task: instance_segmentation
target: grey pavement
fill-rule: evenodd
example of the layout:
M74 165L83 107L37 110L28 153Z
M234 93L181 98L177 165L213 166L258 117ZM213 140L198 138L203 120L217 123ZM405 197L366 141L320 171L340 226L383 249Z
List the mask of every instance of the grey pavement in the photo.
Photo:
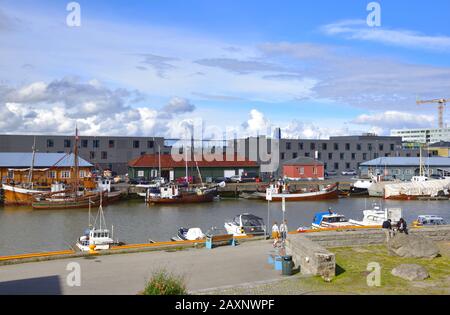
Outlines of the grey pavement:
M243 243L235 247L229 246L219 247L211 250L203 249L188 249L170 252L166 251L147 252L68 259L0 266L0 294L118 294L136 294L144 288L146 283L154 271L163 268L178 275L184 276L188 289L194 291L238 285L255 282L276 280L282 278L280 271L276 271L267 264L267 255L272 246L270 241L253 241ZM77 262L81 268L81 285L73 287L67 285L67 279L72 270L65 270L70 262Z

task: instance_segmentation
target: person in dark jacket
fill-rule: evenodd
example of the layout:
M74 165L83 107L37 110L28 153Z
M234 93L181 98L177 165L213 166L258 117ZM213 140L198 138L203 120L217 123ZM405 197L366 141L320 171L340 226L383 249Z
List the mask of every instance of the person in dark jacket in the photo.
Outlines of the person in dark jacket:
M382 227L386 235L386 242L389 242L390 239L393 235L391 220L392 219L387 219L389 220L384 221L382 225Z
M404 234L408 235L407 224L406 222L402 217L397 224L397 230L401 233L406 233Z

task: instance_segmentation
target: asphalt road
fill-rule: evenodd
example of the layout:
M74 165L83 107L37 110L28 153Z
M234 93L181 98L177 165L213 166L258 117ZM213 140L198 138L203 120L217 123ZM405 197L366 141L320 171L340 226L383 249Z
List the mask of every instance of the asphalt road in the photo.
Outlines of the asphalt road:
M72 294L136 294L144 288L146 283L154 271L163 268L183 276L190 291L202 290L230 286L259 281L268 281L281 278L280 272L274 270L267 263L267 255L272 247L269 241L244 242L237 247L227 246L210 249L189 249L172 252L163 251L112 255L83 258L58 260L5 266L0 266L0 294ZM80 267L80 286L72 286L68 285L67 279L74 281L73 273L74 269L66 270L69 263L77 263Z

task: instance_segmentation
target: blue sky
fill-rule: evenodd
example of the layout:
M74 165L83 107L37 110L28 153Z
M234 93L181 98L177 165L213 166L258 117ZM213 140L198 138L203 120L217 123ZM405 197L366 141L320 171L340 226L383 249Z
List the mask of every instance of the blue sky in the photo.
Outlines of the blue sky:
M444 0L432 1L377 1L381 6L381 27L371 28L366 23L368 1L355 0L347 1L211 1L78 1L81 7L81 27L68 27L65 22L67 1L20 1L0 0L0 82L0 133L70 133L77 122L85 134L153 135L176 136L183 133L185 124L199 119L216 131L231 130L246 135L268 132L279 125L287 137L326 137L330 135L367 132L386 134L392 129L433 126L437 124L434 106L416 106L415 98L449 98L450 76L450 2Z

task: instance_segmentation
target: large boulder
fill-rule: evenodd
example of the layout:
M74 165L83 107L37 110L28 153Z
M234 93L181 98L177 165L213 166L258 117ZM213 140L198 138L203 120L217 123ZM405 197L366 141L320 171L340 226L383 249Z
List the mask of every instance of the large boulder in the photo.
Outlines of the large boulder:
M413 258L436 258L439 254L439 248L435 245L433 241L422 236L416 235L408 235L401 233L399 233L389 240L388 245L388 249L390 254L402 257Z
M429 274L425 268L419 265L415 264L403 264L398 266L391 271L392 275L411 281L420 281L429 278Z

